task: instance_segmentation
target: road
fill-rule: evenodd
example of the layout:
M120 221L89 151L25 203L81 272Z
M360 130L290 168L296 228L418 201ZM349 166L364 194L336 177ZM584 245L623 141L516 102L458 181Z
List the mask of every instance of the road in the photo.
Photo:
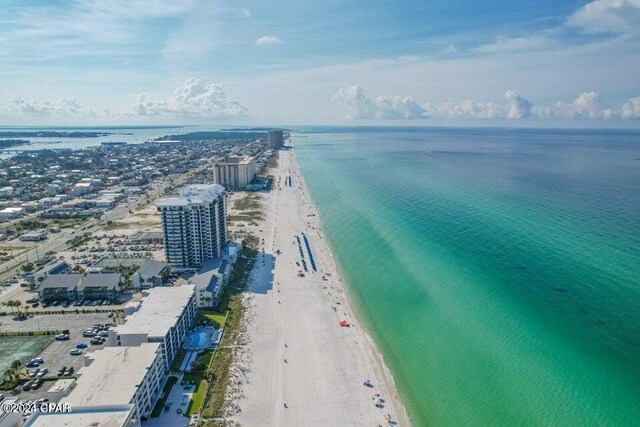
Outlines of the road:
M65 249L68 240L80 234L87 233L95 233L106 225L107 221L114 221L129 215L129 212L140 208L150 203L159 196L163 195L165 190L169 185L180 186L187 180L188 173L183 174L174 174L151 183L150 188L145 194L135 198L130 198L124 203L117 205L112 209L105 212L100 219L92 219L75 229L64 229L60 232L52 235L45 241L38 244L34 249L22 254L15 258L0 265L0 283L15 275L17 267L26 262L34 262L50 251L57 252ZM197 173L211 166L208 163L190 171Z

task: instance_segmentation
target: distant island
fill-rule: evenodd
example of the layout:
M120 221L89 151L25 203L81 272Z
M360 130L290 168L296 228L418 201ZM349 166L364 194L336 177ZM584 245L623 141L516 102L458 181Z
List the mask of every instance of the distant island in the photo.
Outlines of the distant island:
M258 139L266 139L267 136L266 131L262 132L230 131L201 131L199 132L194 132L183 134L167 135L157 138L156 141L183 141L181 142L189 141L212 140L235 140Z
M26 145L30 144L30 140L18 139L0 139L0 149L13 147L16 146Z
M253 131L258 131L267 132L275 129L280 130L282 130L286 132L290 132L292 130L283 128L263 127L249 127L247 128L233 128L225 129L225 131L238 131L242 132Z
M66 132L68 131L0 131L0 138L14 138L45 137L68 138L90 138L106 136L115 134L111 132L99 132L77 131Z

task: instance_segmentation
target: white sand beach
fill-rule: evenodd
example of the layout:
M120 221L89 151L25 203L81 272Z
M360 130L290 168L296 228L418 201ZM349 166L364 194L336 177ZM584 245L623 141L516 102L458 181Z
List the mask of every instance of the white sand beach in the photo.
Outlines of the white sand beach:
M242 371L243 380L235 392L233 421L243 425L295 426L390 425L384 417L389 414L393 425L405 426L409 423L390 375L372 340L350 307L342 281L319 227L319 220L300 175L293 151L281 151L278 168L272 171L276 177L276 187L264 198L266 218L258 227L262 246L248 298L249 308L246 320L246 346L238 357L236 372ZM308 270L304 277L298 277L301 259L296 234L300 240ZM303 233L307 235L317 269L314 273L303 238ZM341 320L346 320L351 327L340 327ZM291 175L291 186L286 185L285 179ZM362 384L368 379L373 387ZM376 406L381 397L383 407Z

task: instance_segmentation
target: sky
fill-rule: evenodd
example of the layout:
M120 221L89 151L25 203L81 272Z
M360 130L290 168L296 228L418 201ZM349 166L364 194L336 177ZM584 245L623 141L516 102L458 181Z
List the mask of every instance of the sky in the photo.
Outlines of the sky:
M320 1L240 1L88 0L48 1L4 0L0 8L0 126L17 125L227 124L450 125L610 127L640 127L640 0L510 0L461 1L457 0L387 1L326 0Z

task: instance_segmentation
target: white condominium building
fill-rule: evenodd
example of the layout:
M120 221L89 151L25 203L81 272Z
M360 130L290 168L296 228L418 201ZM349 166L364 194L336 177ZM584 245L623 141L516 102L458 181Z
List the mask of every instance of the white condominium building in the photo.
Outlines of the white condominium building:
M257 165L254 158L246 156L246 157L227 157L224 162L216 163L214 169L213 178L215 183L234 189L243 189L254 179L257 169Z
M108 347L89 353L85 356L85 366L78 371L79 376L75 386L68 396L63 398L60 403L70 403L73 412L83 407L103 407L133 404L133 418L149 417L160 394L164 383L165 376L158 343L145 343L135 347Z
M180 197L162 201L157 204L157 210L161 213L163 226L166 261L176 270L199 269L205 261L219 257L227 241L226 193L222 185L187 185L180 190Z
M184 285L179 287L157 287L143 292L143 297L136 310L125 318L125 323L109 329L108 346L138 346L145 342L159 343L162 360L165 369L168 370L196 317L196 308L195 285Z

